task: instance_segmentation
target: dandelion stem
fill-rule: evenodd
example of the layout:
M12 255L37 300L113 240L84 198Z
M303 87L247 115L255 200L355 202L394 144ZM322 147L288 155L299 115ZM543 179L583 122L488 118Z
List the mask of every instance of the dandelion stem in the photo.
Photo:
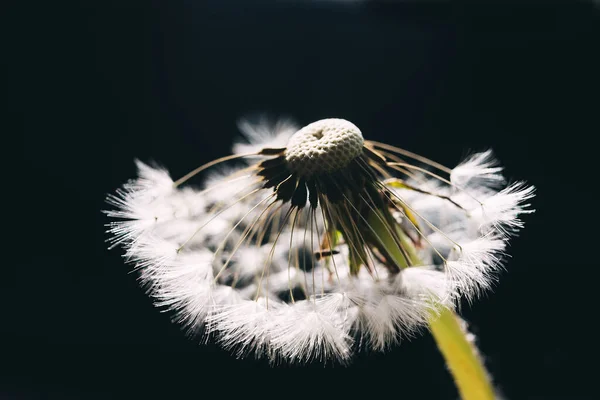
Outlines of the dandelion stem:
M443 356L456 384L462 400L491 400L495 399L489 376L472 338L466 328L466 324L458 315L448 308L443 308L440 313L430 317L429 326L438 347Z
M436 310L429 319L429 327L438 347L444 358L449 370L452 375L462 400L494 400L494 394L488 374L474 342L473 337L466 329L466 324L455 312L443 305L438 305ZM372 226L377 232L378 236L388 247L393 248L392 244L396 243L394 239L390 234L376 218L369 218ZM408 268L407 261L403 253L399 250L388 252L389 255L400 268ZM409 254L414 266L422 263L418 260L416 252L409 240L402 240L402 245ZM405 234L399 232L401 240Z

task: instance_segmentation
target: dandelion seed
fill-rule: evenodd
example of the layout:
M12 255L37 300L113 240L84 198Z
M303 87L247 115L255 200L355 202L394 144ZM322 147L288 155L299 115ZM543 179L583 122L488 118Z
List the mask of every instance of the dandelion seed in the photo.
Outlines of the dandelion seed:
M158 306L174 311L174 318L190 332L212 335L225 347L241 357L251 353L274 360L307 361L313 359L347 360L362 344L381 351L419 331L440 306L452 308L463 298L471 300L491 286L501 265L507 240L523 226L520 215L531 211L527 202L535 194L532 187L520 182L506 186L502 171L490 151L473 155L452 169L397 147L364 139L358 127L343 119L323 119L299 129L286 122L272 130L243 123L241 127L250 144L236 144L234 154L209 163L174 182L165 170L138 163L139 176L107 199L114 209L105 213L116 220L109 225L110 243L124 247L126 259L140 271L141 281ZM228 170L208 171L204 187L196 188L189 182L196 174L228 162ZM240 167L231 166L237 159L246 162Z

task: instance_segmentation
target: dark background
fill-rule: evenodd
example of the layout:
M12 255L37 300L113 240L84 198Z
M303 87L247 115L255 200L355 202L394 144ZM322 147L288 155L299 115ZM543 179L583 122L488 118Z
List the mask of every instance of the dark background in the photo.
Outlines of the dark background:
M203 163L229 152L232 140L237 136L236 120L244 116L290 116L302 125L326 117L343 117L356 123L367 138L387 141L452 166L470 151L493 147L511 179L525 179L538 188L534 215L528 216L526 230L511 243L511 258L495 292L463 309L463 316L470 321L495 382L507 399L558 399L593 398L597 391L597 280L596 205L597 136L599 132L600 9L589 2L484 2L478 5L427 1L411 2L201 1L81 2L42 5L24 2L4 13L2 57L5 104L3 108L3 200L4 239L0 284L0 398L136 398L159 393L168 398L203 398L216 393L266 397L315 396L320 394L374 396L398 399L455 399L457 393L429 334L385 354L360 354L348 368L325 369L319 364L282 372L256 360L237 360L213 345L201 345L187 337L151 304L120 257L120 250L106 250L104 197L134 175L133 158L160 161L176 178Z

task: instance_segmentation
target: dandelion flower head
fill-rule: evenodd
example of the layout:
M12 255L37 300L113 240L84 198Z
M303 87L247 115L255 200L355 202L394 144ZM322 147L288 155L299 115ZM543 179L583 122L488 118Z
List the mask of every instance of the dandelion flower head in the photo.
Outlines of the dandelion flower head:
M139 176L107 198L113 209L106 212L113 220L109 227L112 244L124 247L126 260L139 272L140 281L158 306L172 311L173 318L191 334L207 335L241 357L251 354L277 361L305 362L313 359L347 361L360 346L382 351L421 330L441 307L455 308L463 298L470 301L492 286L501 267L508 240L524 226L519 215L531 212L527 203L534 195L534 189L523 182L507 183L491 151L473 154L453 169L389 144L366 140L359 128L347 120L331 118L314 122L300 129L287 122L271 127L241 124L247 143L236 143L232 154L208 163L175 182L165 169L137 162ZM203 175L204 185L194 186L196 175Z

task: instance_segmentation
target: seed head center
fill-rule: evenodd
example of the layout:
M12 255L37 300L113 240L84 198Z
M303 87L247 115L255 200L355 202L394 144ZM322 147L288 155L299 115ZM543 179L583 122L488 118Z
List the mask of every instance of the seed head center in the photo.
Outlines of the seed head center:
M364 141L361 131L353 124L347 120L331 118L317 121L302 128L291 137L286 148L286 160L292 171L303 177L309 177L316 174L331 173L344 168L353 160L362 153Z

